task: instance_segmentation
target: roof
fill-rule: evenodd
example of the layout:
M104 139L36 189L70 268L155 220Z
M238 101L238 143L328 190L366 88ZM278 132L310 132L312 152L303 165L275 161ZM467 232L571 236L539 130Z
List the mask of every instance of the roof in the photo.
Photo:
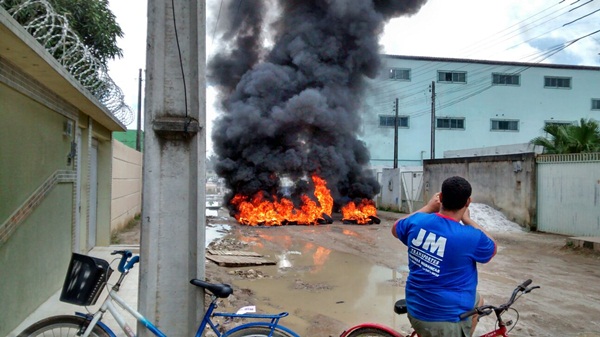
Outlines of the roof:
M96 98L82 85L42 46L17 22L2 8L0 8L0 56L16 66L22 71L35 79L58 96L74 106L82 112L88 115L110 131L123 131L127 128Z
M519 62L503 61L481 60L458 58L432 57L422 56L394 55L384 54L383 57L387 58L398 59L413 60L435 62L444 62L467 63L479 64L498 65L525 67L551 68L558 69L590 70L596 71L600 71L600 67L594 66L567 65L561 64L535 63Z

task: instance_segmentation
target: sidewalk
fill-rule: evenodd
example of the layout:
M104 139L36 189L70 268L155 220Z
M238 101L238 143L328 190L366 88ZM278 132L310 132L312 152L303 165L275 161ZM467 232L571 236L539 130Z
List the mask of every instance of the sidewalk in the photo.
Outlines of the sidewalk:
M32 324L40 320L51 316L68 314L66 315L72 315L76 312L94 312L98 309L106 295L106 289L101 294L95 306L83 307L62 302L59 300L62 286L54 294L6 337L14 337ZM139 254L139 246L131 245L114 245L107 247L97 247L85 255L101 258L109 262L114 271L109 283L116 282L118 275L117 267L119 261L113 261L116 257L109 254L113 251L126 249L130 250L135 254ZM138 291L139 265L136 265L129 273L120 289L119 294L127 303L137 310ZM110 314L105 314L103 320L113 331L117 337L126 336ZM135 319L128 312L121 310L127 322L135 332L137 324ZM118 304L114 303L119 309Z

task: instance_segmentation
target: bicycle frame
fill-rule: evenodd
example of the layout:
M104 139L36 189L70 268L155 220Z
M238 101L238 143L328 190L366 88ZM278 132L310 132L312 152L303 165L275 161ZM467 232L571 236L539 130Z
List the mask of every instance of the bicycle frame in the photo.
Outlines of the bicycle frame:
M211 294L211 302L205 313L196 333L195 337L201 337L208 324L217 337L224 337L241 329L252 327L268 327L272 333L276 329L282 330L295 337L299 337L299 335L285 326L279 325L279 320L289 315L286 311L279 314L257 314L247 313L243 314L222 312L215 312L218 298ZM134 318L155 335L158 337L167 337L165 333L163 332L136 310L129 305L117 293L121 283L128 272L123 272L116 283L109 292L100 309L92 315L81 313L75 313L91 321L87 327L82 337L88 337L94 326L98 325L102 328L112 337L116 337L116 334L105 324L101 320L103 315L108 311L112 316L125 334L129 337L135 337L136 335L133 329L127 323L124 317L115 304L116 303L123 309L131 314ZM216 317L235 318L260 319L269 319L270 321L260 321L248 322L221 333L218 328L219 324L212 321L212 316Z
M480 337L499 337L497 336L504 337L508 337L507 330L506 326L502 326L500 327L494 331L480 335Z
M128 304L117 294L117 290L113 287L110 291L107 297L98 311L92 315L77 313L80 316L84 316L91 320L87 328L82 337L88 337L90 333L95 325L101 323L102 316L108 311L112 316L125 334L129 337L135 337L136 335L131 327L127 323L124 317L114 304L113 300L122 308L128 312L140 322L155 335L159 337L167 337L164 333ZM116 337L115 333L110 328L104 324L100 324L111 337Z

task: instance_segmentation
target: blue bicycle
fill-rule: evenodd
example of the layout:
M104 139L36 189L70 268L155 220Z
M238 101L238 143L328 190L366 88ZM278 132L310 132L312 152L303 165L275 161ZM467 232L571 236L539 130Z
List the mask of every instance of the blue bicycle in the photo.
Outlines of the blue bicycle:
M59 337L81 336L86 337L116 337L115 333L105 324L101 320L105 312L109 312L115 319L125 334L129 337L135 337L134 331L127 323L115 303L135 317L144 326L155 335L161 337L167 337L157 327L124 301L118 294L121 285L130 270L139 260L139 256L134 256L129 250L121 250L110 253L114 255L121 255L118 270L120 274L118 281L112 287L100 308L94 313L89 314L76 312L75 315L64 315L49 317L33 324L20 333L18 337L42 337L46 336ZM286 327L279 324L281 318L288 316L287 312L275 314L235 313L219 312L215 311L218 306L218 300L226 298L234 292L231 286L226 284L215 284L196 279L192 279L190 283L203 289L210 294L211 300L197 331L196 337L200 337L208 326L213 330L217 337L240 337L244 336L267 337L300 337L297 333ZM73 253L61 295L60 300L68 303L86 306L95 304L112 271L108 262L104 260L80 254ZM213 321L213 317L223 317L227 319L240 318L252 320L222 332L219 324Z

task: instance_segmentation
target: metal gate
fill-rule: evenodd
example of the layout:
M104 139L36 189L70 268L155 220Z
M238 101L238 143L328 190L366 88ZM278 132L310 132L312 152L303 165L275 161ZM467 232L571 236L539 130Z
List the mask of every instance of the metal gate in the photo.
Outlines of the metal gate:
M539 231L575 236L600 236L600 153L552 155L540 155L536 159L538 179L537 202L538 227Z

